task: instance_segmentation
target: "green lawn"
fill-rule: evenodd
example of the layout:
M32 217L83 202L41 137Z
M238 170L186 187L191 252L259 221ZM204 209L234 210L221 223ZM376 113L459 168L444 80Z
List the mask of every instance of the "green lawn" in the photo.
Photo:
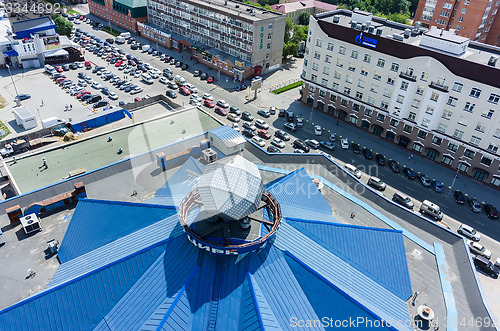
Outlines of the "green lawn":
M0 140L4 138L11 133L9 129L3 124L4 123L0 121Z
M302 86L303 81L298 81L296 82L291 84L275 90L273 91L272 92L276 94L279 94L294 88Z
M111 28L108 26L104 26L102 29L102 30L107 32L114 36L117 36L121 34L121 32L115 29Z
M68 10L67 13L69 15L76 14L80 15L80 14L79 12L72 9L70 10Z

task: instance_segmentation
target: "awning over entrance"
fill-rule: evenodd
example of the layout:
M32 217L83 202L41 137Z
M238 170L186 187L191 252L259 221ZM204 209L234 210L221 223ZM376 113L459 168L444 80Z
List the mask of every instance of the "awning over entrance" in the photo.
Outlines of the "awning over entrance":
M47 59L47 57L64 56L67 56L68 54L68 52L66 50L62 49L56 49L58 50L53 50L45 52L44 55Z
M9 57L17 56L20 55L16 52L18 51L12 50L8 51L2 52L5 53L3 54Z

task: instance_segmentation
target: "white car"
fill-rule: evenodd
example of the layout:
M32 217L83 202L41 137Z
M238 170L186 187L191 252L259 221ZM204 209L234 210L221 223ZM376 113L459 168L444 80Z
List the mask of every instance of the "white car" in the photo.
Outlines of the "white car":
M111 100L117 100L118 98L118 97L114 92L110 92L108 96Z
M134 74L134 78L139 78L141 76L142 72L139 70L135 72L137 73Z
M131 65L130 67L126 67L124 70L124 73L129 73L132 69Z
M272 139L271 144L279 148L283 148L285 147L285 143L280 139L276 137Z
M263 139L257 136L253 136L251 140L255 143L261 147L265 147L265 143Z
M238 122L240 121L240 117L235 114L231 113L226 117L231 121L234 122Z
M329 133L329 139L331 142L335 142L336 140L336 134L334 133Z
M190 97L190 102L191 100L193 101L201 104L203 101L204 100L200 97L195 95L195 97L191 98Z
M133 90L129 92L131 93L129 94L133 94L131 95L139 93L143 91L142 87L138 87Z
M99 90L103 88L104 87L97 82L95 82L92 84L92 88L97 89Z
M201 106L201 102L198 101L194 99L192 99L188 102L191 104L197 106Z
M349 147L349 142L347 138L343 138L345 139L341 139L341 148L344 149L348 149Z
M85 79L88 84L92 84L94 82L92 78L88 76L85 78Z
M476 255L478 255L483 256L489 260L491 257L491 252L482 245L477 242L476 242L469 240L467 242L470 252Z
M297 127L299 127L299 128L304 126L303 118L297 118Z
M320 125L316 125L314 129L314 131L315 135L320 136L322 135L322 127Z
M159 80L159 82L163 84L167 84L169 80L165 77L161 77Z
M213 101L214 98L208 93L204 93L202 96L203 101L204 100L208 100Z
M239 132L240 131L240 127L239 127L238 123L233 123L232 128L237 131Z
M79 68L83 68L84 67L84 63L82 62L76 62L77 67Z
M229 104L224 100L220 99L218 100L217 101L217 105L224 109L229 107Z
M465 224L461 224L457 231L460 234L474 241L479 241L481 238L481 234L478 232L473 228Z
M264 120L260 119L256 119L255 122L255 126L261 129L267 130L268 128L269 130L269 126Z
M82 87L86 87L87 86L87 82L83 79L81 79L78 81L78 85Z

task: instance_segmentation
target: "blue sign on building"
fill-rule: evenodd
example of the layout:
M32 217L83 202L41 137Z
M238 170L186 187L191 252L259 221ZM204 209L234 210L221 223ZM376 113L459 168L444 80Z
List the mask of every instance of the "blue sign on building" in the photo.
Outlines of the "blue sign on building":
M360 34L356 36L356 42L369 47L376 48L377 46L378 41L377 39L365 36L364 37L362 31Z

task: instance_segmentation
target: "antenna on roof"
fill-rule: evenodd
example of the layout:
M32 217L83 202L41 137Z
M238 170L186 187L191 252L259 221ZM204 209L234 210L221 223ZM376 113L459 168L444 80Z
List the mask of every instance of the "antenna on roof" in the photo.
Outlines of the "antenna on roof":
M441 29L440 36L442 36L444 31L444 29Z

